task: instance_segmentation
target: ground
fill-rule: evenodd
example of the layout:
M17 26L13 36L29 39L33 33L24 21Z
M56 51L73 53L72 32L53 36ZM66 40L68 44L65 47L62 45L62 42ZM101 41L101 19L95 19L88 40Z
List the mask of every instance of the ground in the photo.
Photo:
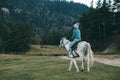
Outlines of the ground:
M40 55L38 56L43 55L44 55L47 56L45 55L50 56L55 56L68 55L68 53L65 49L61 49L57 46L49 45L31 45L31 47L30 51L25 54L32 55ZM119 66L120 68L120 55L119 54L117 55L109 55L105 54L103 55L94 55L95 61L98 62L103 63L109 65L115 66ZM67 58L69 57L62 56L62 58L68 59ZM102 54L104 53L100 53L98 54ZM96 52L95 54L97 54Z
M95 61L101 63L113 66L117 66L120 67L120 55L95 55L94 58ZM70 59L66 56L60 56L60 58L66 59ZM77 58L75 59L79 60L81 59Z
M38 56L43 55L47 56L45 55L50 56L58 56L65 55L61 57L66 59L69 58L64 56L69 54L68 53L65 49L61 49L57 46L49 45L31 45L31 50L25 54L32 55L40 55ZM120 68L120 55L119 54L117 55L109 55L105 54L103 55L94 55L95 61L98 62L103 63L109 65L115 66L119 66ZM104 53L100 53L98 54L102 54ZM95 54L97 54L96 52Z
M120 67L120 55L96 55L95 57L95 61L98 62L103 63L109 65L116 66Z
M85 70L83 72L79 72L77 73L75 68L73 66L71 72L67 72L67 70L69 66L69 60L59 58L59 56L45 56L27 55L22 55L4 54L0 54L0 80L120 80L120 75L119 77L120 71L120 67L112 66L107 65L96 62L95 63L90 69L92 69L88 73L85 66ZM80 69L81 62L78 62L78 65Z
M66 50L65 52L65 49L59 49L59 47L57 46L47 46L45 45L41 46L37 45L32 45L31 50L25 54L18 55L12 54L0 54L0 80L120 80L120 75L119 77L120 71L120 67L116 66L116 64L120 65L120 55L95 55L95 61L96 61L92 67L89 69L91 69L89 73L88 73L86 69L82 72L77 73L75 68L73 66L71 72L67 72L67 70L69 66L69 62L68 57L64 56L60 57L60 55L66 55L68 54ZM99 61L103 62L102 61L106 63L106 62L110 64L111 65L102 64L103 63L98 63L98 61L101 62ZM81 62L77 62L80 69ZM60 59L63 58L65 59ZM113 65L112 67L111 64ZM110 63L108 62L112 62Z
M85 66L85 70L82 72L77 73L75 67L72 67L72 71L71 72L67 72L67 70L69 66L69 60L65 59L61 59L60 56L47 56L29 55L23 54L23 55L5 54L0 54L0 80L120 80L120 75L119 77L120 71L120 67L112 66L103 64L96 62L95 63L90 69L90 72L88 73ZM95 55L95 58L98 57L101 59L101 57L104 58L112 59L116 58L117 55L112 57L108 55L102 56L104 55ZM81 63L78 62L78 63L79 69L81 64ZM118 56L117 58L119 58ZM86 67L86 64L85 65Z

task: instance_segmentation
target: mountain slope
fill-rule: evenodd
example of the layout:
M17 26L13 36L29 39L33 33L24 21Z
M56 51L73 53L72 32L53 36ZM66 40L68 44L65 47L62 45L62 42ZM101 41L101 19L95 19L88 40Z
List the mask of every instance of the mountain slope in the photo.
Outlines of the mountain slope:
M8 9L9 11L9 19L15 22L23 22L23 20L24 20L31 24L32 26L41 28L42 27L54 27L71 26L74 22L78 21L81 15L82 14L88 10L88 7L82 4L75 3L71 2L61 1L58 0L58 1L40 0L3 0L5 1L0 1L0 8L4 8L4 7ZM2 10L1 12L3 12Z
M102 52L105 53L119 53L120 51L120 34L118 35L113 36L108 40L110 40L108 44L108 47Z

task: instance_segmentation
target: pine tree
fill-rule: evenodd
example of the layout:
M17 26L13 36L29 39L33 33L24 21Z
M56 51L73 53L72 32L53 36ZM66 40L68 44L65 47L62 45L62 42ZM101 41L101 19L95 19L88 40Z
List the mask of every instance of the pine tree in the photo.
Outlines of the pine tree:
M7 51L10 52L26 52L29 48L30 33L30 30L28 25L26 24L18 24L14 25L11 29L11 32L10 37L8 42L8 46Z
M90 8L93 8L93 0L91 1L91 5Z
M116 3L120 2L120 0L114 0L114 3Z
M99 7L100 9L102 5L101 0L98 0L97 5L96 9L97 8L98 9Z

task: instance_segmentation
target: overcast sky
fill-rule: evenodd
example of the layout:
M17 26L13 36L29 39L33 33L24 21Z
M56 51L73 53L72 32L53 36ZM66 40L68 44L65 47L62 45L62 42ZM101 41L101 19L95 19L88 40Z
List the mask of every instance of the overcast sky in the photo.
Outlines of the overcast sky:
M90 4L92 0L69 0L67 1L72 1L81 3L85 4L90 7ZM94 2L94 7L96 7L96 4L98 0L93 0Z

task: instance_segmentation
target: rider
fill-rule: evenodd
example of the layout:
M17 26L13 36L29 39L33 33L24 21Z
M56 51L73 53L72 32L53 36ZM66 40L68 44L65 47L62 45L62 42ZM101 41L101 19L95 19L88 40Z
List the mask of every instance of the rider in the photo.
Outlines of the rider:
M70 43L69 50L69 57L73 57L73 55L72 51L73 53L72 49L75 44L81 40L81 33L79 29L79 23L77 23L73 25L74 29L73 30L72 37L73 41Z

